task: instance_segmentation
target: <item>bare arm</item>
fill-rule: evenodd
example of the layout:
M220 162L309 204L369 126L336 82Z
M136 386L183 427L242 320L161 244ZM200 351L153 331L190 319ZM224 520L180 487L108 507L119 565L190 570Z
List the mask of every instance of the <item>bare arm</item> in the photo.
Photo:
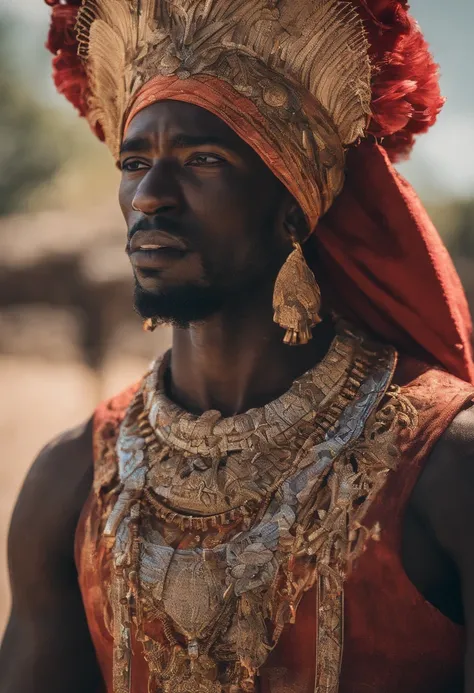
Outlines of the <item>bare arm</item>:
M467 636L464 693L474 693L474 407L461 413L437 445L417 486L412 500L416 511L433 533L442 550L451 558L459 576L459 589L462 600L462 607Z
M101 679L88 630L74 563L74 535L78 520L92 483L92 463L91 422L80 428L65 434L41 452L29 473L19 497L12 519L9 540L9 561L12 592L12 610L0 653L0 690L5 693L95 693L101 690Z

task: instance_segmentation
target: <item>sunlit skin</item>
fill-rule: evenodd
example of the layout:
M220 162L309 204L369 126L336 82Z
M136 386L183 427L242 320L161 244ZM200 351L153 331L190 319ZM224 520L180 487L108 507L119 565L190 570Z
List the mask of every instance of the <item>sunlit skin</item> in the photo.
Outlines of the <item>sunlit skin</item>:
M311 344L293 349L282 344L282 330L272 322L271 298L275 275L290 249L289 230L301 234L307 231L299 207L252 150L215 116L187 104L167 102L152 105L134 118L124 142L120 199L129 232L127 246L138 286L139 308L159 308L186 313L190 305L202 318L174 328L170 396L194 412L216 407L227 414L264 404L288 388L296 376L316 363L327 350L334 329L327 319L315 331ZM93 479L92 420L63 434L40 453L28 476L14 512L9 541L9 559L13 598L11 615L0 653L0 691L7 693L81 693L104 690L84 612L74 559L74 533L91 488ZM470 408L458 416L432 452L405 512L401 551L404 570L423 596L451 619L467 625L466 681L447 693L474 693L474 412ZM174 246L174 250L150 249L152 245ZM367 610L378 608L376 603L367 603Z
M135 248L134 241L138 236L147 247L158 239L152 229L165 231L170 236L162 241L172 245L176 238L188 251L134 251L130 256L137 281L142 288L157 297L156 305L159 313L161 295L189 287L184 293L185 304L204 288L214 288L218 297L225 296L220 306L204 319L173 331L172 394L179 402L194 411L218 409L225 414L233 414L261 404L284 392L297 376L312 366L327 350L333 331L330 323L321 327L309 345L292 349L282 343L284 332L272 320L272 294L276 275L291 249L290 228L304 236L307 226L295 201L251 148L217 117L193 105L169 101L151 105L135 116L125 135L120 160L122 175L120 203L128 228L129 252Z

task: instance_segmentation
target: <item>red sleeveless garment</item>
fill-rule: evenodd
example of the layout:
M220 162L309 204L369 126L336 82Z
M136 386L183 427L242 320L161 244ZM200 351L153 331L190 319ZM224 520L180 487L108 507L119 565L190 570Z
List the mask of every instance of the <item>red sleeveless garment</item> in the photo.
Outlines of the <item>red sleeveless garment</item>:
M418 411L417 433L402 445L402 458L396 471L390 473L388 480L370 508L365 520L366 527L381 526L380 541L369 541L365 551L355 563L345 586L345 639L339 693L461 693L464 649L462 628L454 624L424 599L407 577L401 562L401 537L403 517L409 497L432 448L459 412L474 399L473 387L439 369L433 369L406 357L401 359L394 380ZM103 461L94 482L94 488L83 511L76 535L76 559L81 590L91 634L104 679L106 693L113 693L112 680L113 639L110 631L107 588L108 582L106 552L101 536L102 497L96 491L110 485L116 474L117 462L113 453L104 465L104 450L111 450L107 442L116 440L121 422L136 387L100 405L95 414L94 433L94 459ZM298 608L295 625L286 627L276 648L261 671L259 681L261 693L314 693L316 650L316 599L314 591L309 591ZM138 644L134 652L134 677L133 693L148 693L148 672Z

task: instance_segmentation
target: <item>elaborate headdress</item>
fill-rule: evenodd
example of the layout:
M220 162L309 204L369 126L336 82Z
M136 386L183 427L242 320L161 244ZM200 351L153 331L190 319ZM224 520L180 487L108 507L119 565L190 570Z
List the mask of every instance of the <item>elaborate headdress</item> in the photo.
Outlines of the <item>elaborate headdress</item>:
M47 46L54 52L54 83L78 109L116 157L127 124L138 111L154 101L168 99L188 101L214 112L248 142L299 202L321 247L322 273L329 268L347 310L398 345L409 349L415 345L460 377L471 379L474 373L470 349L470 319L460 284L437 234L420 208L413 192L399 178L390 164L409 153L416 135L427 130L435 121L443 103L438 84L438 71L416 22L409 16L407 0L82 0L45 0L52 6L52 26ZM354 214L353 190L363 168L363 186L373 199L360 214ZM331 207L343 188L346 163L351 184L345 186L342 200L352 193L350 220L341 200ZM384 272L385 259L397 258L396 271ZM371 242L382 243L383 257L373 255ZM378 240L368 235L377 220ZM346 161L347 149L354 149Z

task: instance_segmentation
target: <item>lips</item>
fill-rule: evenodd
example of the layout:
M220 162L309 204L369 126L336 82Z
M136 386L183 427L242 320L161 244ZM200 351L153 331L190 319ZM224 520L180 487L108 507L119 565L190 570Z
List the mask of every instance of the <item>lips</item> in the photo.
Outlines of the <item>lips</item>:
M138 231L133 235L129 245L128 251L133 265L137 271L143 270L146 271L164 269L171 263L182 259L189 251L187 245L180 239L162 231Z
M169 249L184 252L188 252L188 247L182 240L163 231L154 230L152 231L138 231L132 236L129 247L129 253L132 254L136 252L144 251L148 252L165 249Z

